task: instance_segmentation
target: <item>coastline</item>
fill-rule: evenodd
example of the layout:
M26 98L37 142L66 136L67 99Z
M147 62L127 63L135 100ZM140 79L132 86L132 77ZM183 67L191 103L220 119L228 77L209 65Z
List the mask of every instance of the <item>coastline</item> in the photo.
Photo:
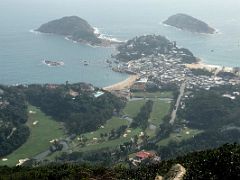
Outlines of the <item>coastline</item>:
M214 31L213 33L206 33L200 32L196 32L189 30L177 27L172 25L166 24L164 22L160 22L157 24L163 25L161 26L175 28L177 30L185 32L189 32L195 34L210 35L215 35L222 34L222 33L219 29L215 28L214 29L213 27Z
M39 31L35 29L30 29L29 31L30 33L39 34L44 34L55 35L63 37L65 40L70 41L73 43L77 44L77 43L81 44L94 48L103 47L107 48L110 47L110 48L120 44L124 42L124 41L119 40L116 38L112 38L108 37L104 34L101 34L98 28L94 27L94 33L97 37L99 39L102 41L100 44L93 43L83 40L76 41L76 40L71 39L71 37L67 36L60 35L53 33L44 33Z
M130 88L139 77L138 75L130 75L128 78L122 81L106 87L101 88L106 91L117 91L125 89Z

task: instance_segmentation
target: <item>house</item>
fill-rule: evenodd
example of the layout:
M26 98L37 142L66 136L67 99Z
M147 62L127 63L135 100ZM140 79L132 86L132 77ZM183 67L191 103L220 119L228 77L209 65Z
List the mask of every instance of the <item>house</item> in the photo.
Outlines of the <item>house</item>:
M155 152L151 151L146 151L142 150L142 151L137 152L134 158L129 158L129 159L132 163L134 166L138 166L141 163L143 163L147 161L151 163L157 163L161 161L161 158L158 156L157 156Z
M101 91L98 91L93 94L95 98L97 98L103 95L105 93Z
M79 95L79 93L75 91L74 92L71 88L69 91L69 95L72 95L70 96L75 97Z
M156 153L148 151L139 151L138 153L137 151L136 157L138 160L142 160L154 158L156 155Z
M46 87L48 89L55 89L59 87L59 85L55 84L47 84Z

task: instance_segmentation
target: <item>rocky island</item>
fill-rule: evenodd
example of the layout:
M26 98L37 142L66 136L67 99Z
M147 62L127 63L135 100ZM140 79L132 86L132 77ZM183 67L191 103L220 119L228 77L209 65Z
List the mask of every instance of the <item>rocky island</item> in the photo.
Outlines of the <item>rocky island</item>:
M204 22L191 16L184 14L175 14L177 15L170 16L167 20L163 22L164 24L169 25L175 27L179 29L186 30L192 32L198 33L213 34L217 31Z
M117 42L112 42L111 40L105 39L100 37L100 34L96 33L93 27L85 20L79 17L75 16L69 16L67 17L63 17L63 18L51 21L40 26L36 31L43 33L47 33L59 35L64 36L68 39L73 41L91 45L96 46L107 46Z

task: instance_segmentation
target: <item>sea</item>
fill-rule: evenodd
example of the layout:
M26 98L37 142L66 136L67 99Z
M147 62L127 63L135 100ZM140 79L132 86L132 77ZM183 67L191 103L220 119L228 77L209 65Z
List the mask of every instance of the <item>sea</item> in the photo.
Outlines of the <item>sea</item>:
M177 42L178 46L190 49L195 55L203 60L203 62L216 65L236 67L234 66L240 66L240 0L132 0L0 0L0 84L12 85L17 84L44 83L63 83L68 80L70 83L81 82L86 82L101 87L107 86L127 78L127 74L113 72L106 62L112 54L117 52L114 47L93 47L77 43L67 40L63 37L55 35L37 33L33 31L43 23L66 16L76 15L86 20L101 33L104 38L114 38L118 40L125 41L136 36L151 34L163 35L173 41ZM193 33L180 30L173 27L163 25L162 22L172 15L178 13L185 13L207 22L211 26L218 30L218 34L210 35ZM64 66L58 67L50 67L41 62L46 59L64 61ZM85 67L83 61L87 61L89 65Z

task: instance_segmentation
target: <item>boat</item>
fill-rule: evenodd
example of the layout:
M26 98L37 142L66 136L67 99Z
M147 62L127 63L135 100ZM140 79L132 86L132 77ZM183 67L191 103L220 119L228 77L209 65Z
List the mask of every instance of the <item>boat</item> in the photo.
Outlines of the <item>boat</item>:
M84 61L84 66L88 66L89 65L87 61L85 59Z
M49 66L55 66L53 67L60 66L64 65L64 62L62 61L53 61L47 60L43 60L43 63Z

